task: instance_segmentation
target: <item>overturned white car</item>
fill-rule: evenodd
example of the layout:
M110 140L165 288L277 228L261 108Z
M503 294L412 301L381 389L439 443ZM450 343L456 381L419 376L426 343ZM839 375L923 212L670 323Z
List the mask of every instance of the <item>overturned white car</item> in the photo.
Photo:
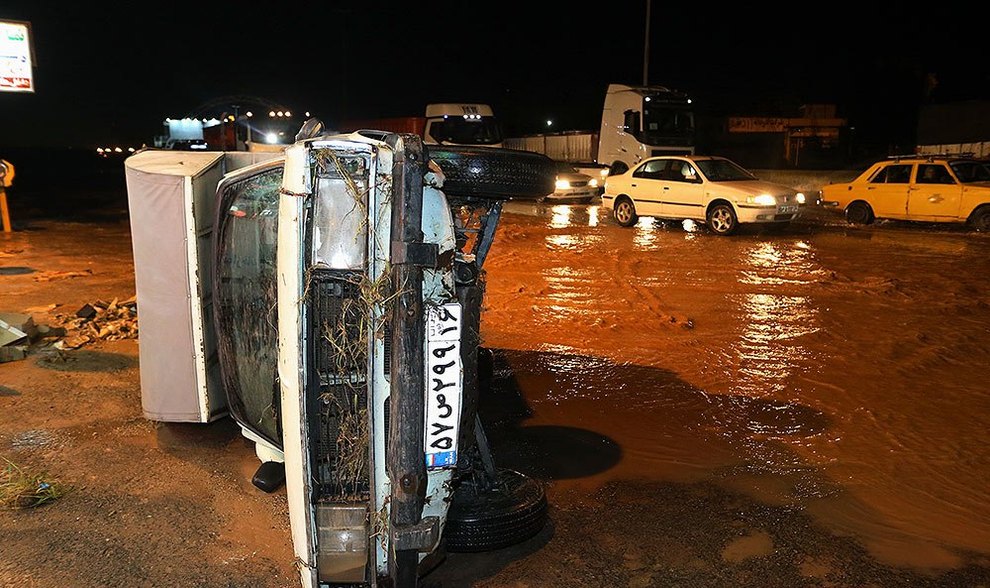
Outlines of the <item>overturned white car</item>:
M325 136L318 121L309 121L286 152L251 162L246 154L139 152L126 161L142 333L141 352L142 398L147 418L206 422L229 413L253 442L262 462L253 483L269 492L286 483L293 540L303 586L410 586L448 551L479 551L506 546L536 534L546 523L546 499L540 483L494 464L478 420L478 354L483 262L492 244L503 200L519 196L530 199L553 192L555 174L551 160L535 153L491 148L425 146L416 135L368 131Z

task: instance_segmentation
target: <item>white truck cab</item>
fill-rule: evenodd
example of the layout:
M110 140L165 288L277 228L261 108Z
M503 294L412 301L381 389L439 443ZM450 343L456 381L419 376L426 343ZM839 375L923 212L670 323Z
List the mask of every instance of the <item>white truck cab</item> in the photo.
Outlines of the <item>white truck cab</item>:
M457 145L471 145L502 148L503 140L501 127L490 105L474 103L433 103L426 106L426 127L424 133L424 142L428 144Z

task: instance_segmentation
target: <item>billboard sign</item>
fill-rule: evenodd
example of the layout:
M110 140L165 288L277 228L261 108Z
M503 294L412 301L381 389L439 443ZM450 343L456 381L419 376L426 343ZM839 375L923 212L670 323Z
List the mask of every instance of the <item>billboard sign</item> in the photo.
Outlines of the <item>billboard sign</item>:
M34 92L32 49L29 23L18 21L8 21L0 20L0 91L21 92Z
M746 132L757 133L777 133L784 132L787 126L787 119L778 117L728 117L728 131L731 133L742 133Z

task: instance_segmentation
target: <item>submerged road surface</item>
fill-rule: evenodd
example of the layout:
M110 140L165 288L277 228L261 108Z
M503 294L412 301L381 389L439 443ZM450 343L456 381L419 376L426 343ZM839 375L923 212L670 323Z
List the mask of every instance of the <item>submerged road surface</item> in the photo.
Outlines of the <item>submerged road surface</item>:
M597 207L508 203L489 260L481 336L495 363L483 410L496 461L547 482L551 523L538 537L498 553L452 554L431 576L446 586L990 586L990 236L961 228L890 223L852 228L842 222L802 223L786 229L718 237L696 226L642 219L634 228L622 228Z

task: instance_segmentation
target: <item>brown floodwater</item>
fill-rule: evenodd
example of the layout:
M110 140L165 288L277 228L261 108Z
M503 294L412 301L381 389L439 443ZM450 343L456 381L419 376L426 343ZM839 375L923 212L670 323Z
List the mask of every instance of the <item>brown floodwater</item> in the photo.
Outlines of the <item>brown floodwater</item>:
M550 502L618 482L710 483L763 504L800 512L834 536L851 538L883 565L938 572L990 554L990 236L955 227L887 223L851 228L840 222L811 222L771 231L748 230L731 237L713 236L702 227L643 219L634 228L621 228L596 206L507 204L487 266L487 288L482 321L483 346L495 350L525 406L507 444L529 447L508 465L527 465L551 481Z

